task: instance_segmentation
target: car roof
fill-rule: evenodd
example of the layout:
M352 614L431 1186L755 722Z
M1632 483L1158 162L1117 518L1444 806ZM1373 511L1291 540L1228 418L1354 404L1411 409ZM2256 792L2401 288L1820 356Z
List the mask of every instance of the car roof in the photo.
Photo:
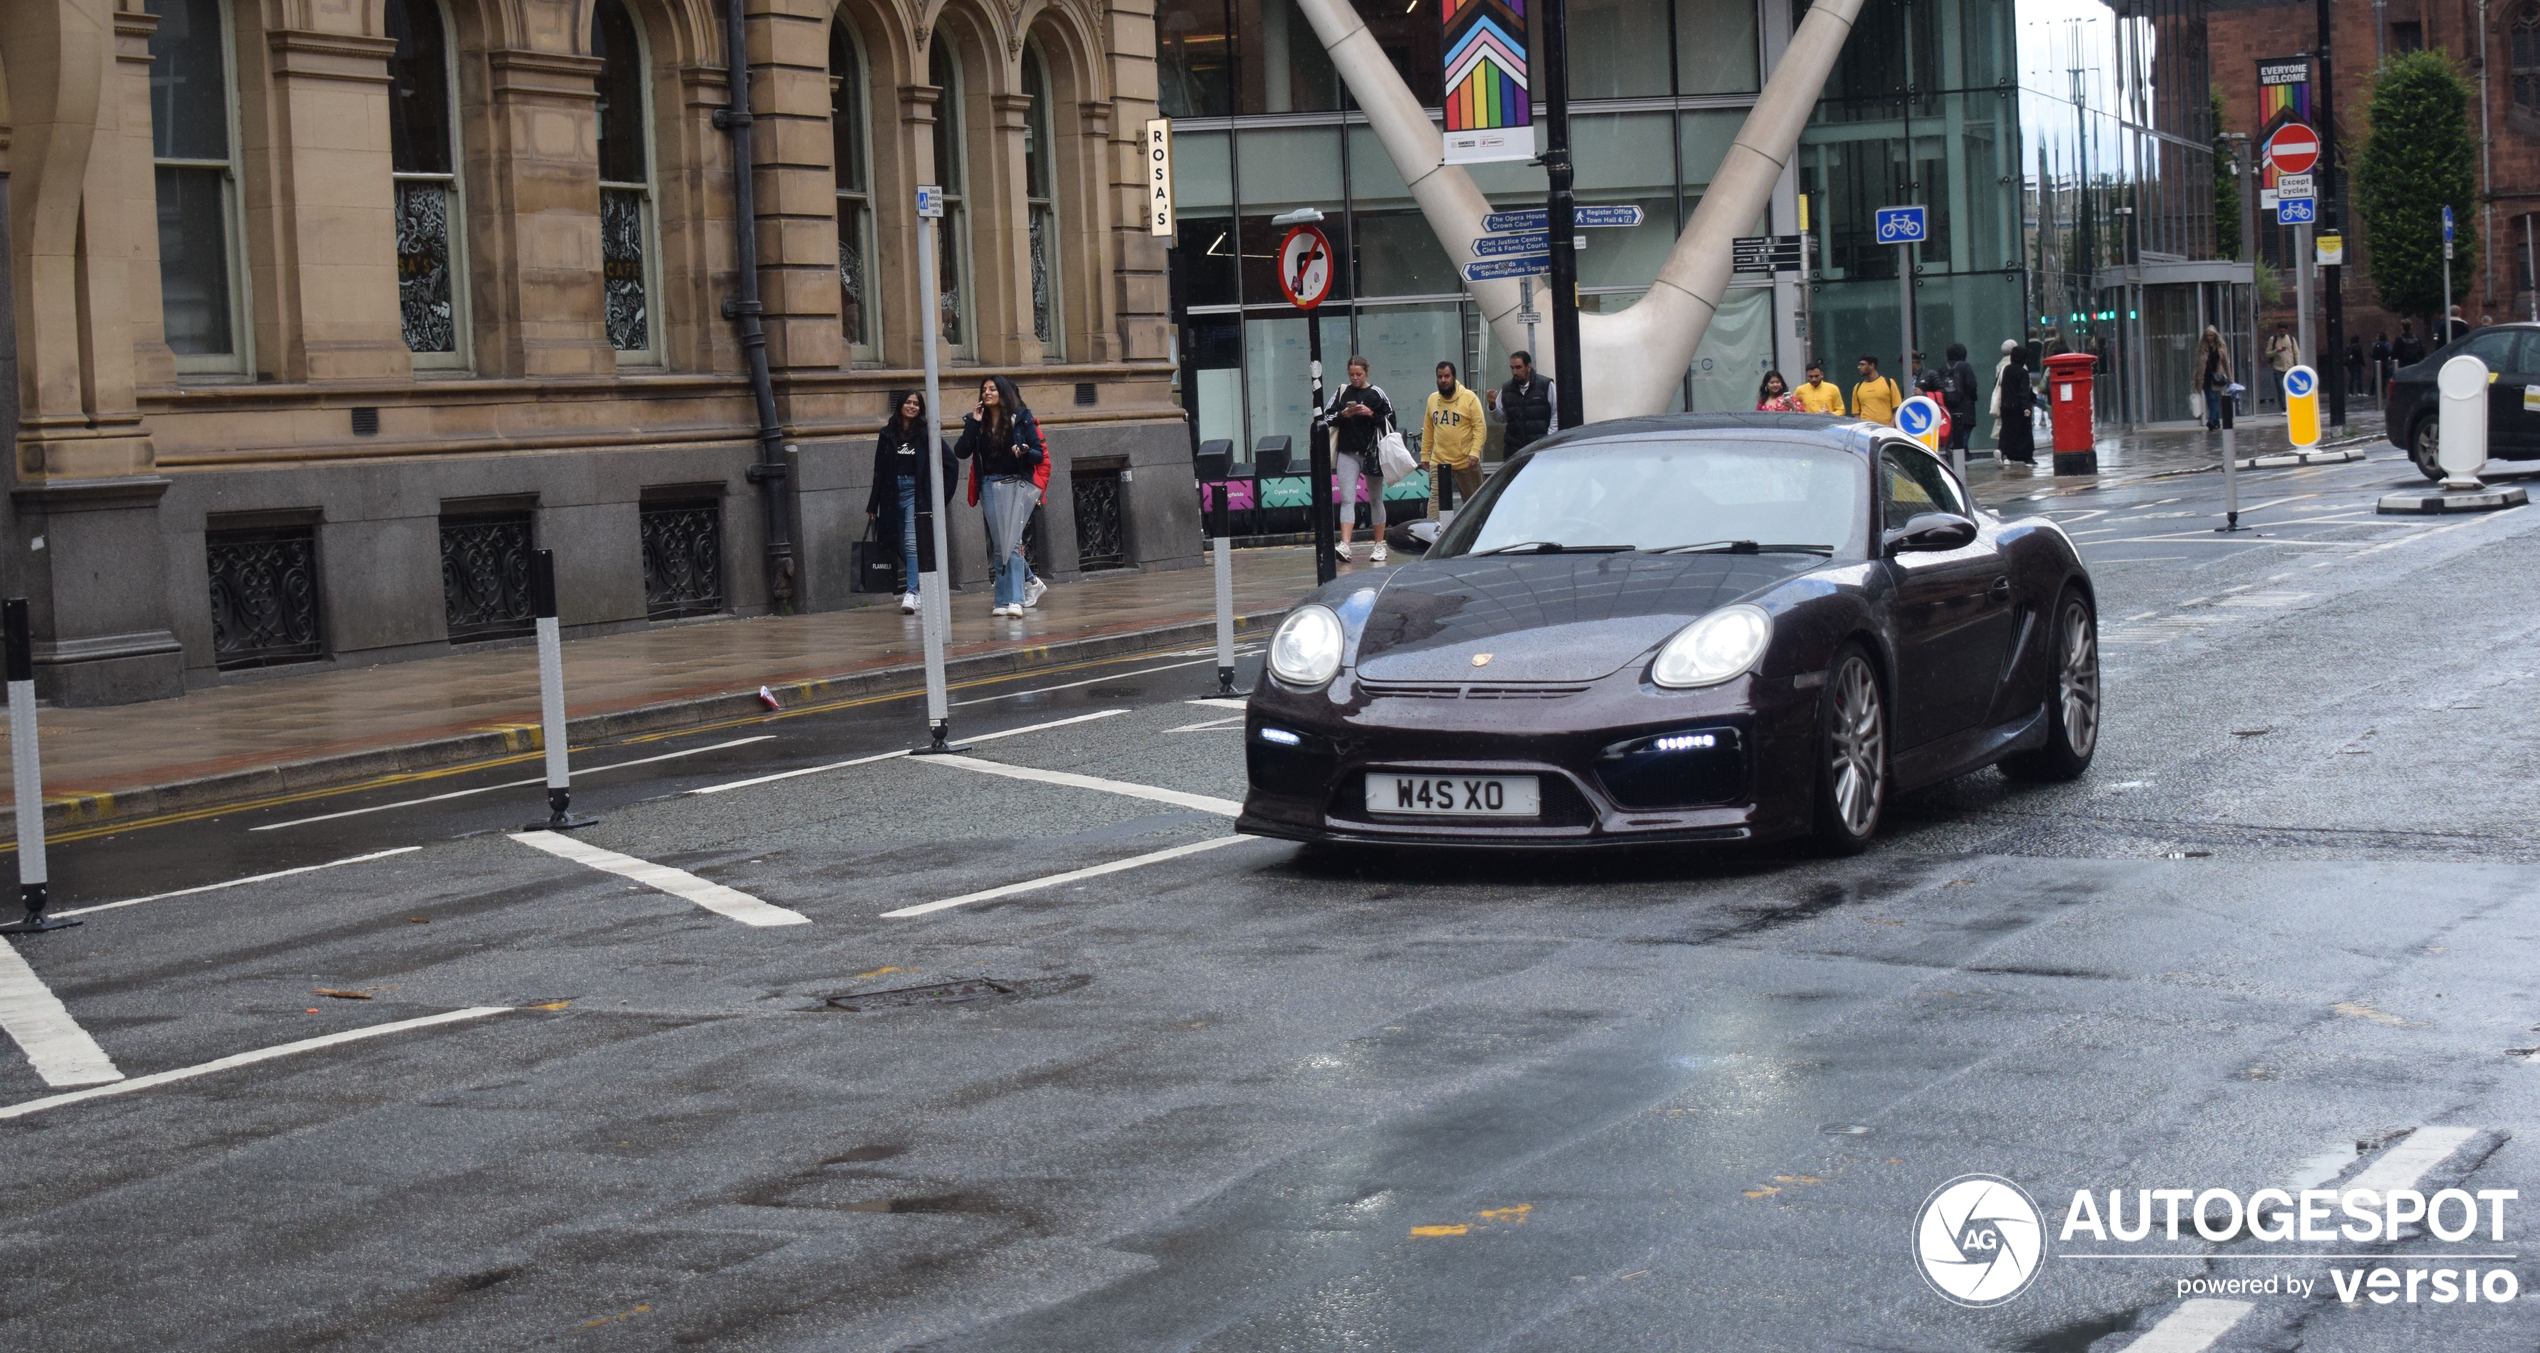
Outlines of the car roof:
M1756 411L1719 413L1672 413L1602 421L1560 431L1526 448L1525 455L1532 456L1554 451L1591 451L1607 444L1625 444L1658 439L1686 440L1773 441L1828 447L1867 456L1877 444L1880 434L1894 432L1883 425L1839 416Z

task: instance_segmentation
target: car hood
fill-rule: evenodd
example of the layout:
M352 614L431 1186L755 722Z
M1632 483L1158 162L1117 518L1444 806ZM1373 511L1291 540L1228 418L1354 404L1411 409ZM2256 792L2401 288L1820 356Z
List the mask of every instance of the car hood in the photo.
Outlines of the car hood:
M1582 682L1604 677L1631 663L1692 619L1826 563L1810 554L1601 554L1469 557L1409 564L1395 571L1371 607L1359 638L1356 665L1361 678L1377 681ZM1474 659L1485 652L1491 660L1477 669Z

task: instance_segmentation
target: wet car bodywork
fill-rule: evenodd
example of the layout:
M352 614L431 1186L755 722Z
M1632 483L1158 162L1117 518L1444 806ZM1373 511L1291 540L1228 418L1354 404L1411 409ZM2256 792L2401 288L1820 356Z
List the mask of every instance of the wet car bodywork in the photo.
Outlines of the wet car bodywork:
M2490 371L2487 456L2497 460L2540 459L2540 387L2540 324L2520 322L2490 325L2467 333L2454 343L2436 349L2419 362L2396 369L2384 404L2385 434L2390 443L2407 451L2421 473L2430 481L2445 478L2439 465L2438 400L2435 382L2441 367L2455 356L2476 355Z
M1539 455L1595 455L1599 446L1672 438L1843 449L1870 484L1867 512L1832 557L1792 553L1568 553L1463 555L1336 579L1299 603L1327 605L1340 616L1347 636L1338 675L1318 687L1291 686L1266 670L1245 719L1249 791L1237 830L1298 840L1540 847L1768 839L1808 832L1816 816L1828 666L1852 644L1868 653L1895 712L1886 754L1888 793L1944 780L2043 745L2058 684L2048 621L2068 596L2090 605L2090 579L2069 539L2042 516L2010 521L1974 511L1975 539L1959 550L1890 553L1878 466L1887 447L1929 456L1887 428L1790 415L1674 415L1596 424L1538 443L1500 475ZM1530 820L1371 812L1361 788L1367 772L1538 776L1541 812ZM1772 615L1772 636L1749 672L1714 686L1667 690L1651 681L1651 665L1669 639L1704 614L1744 601Z

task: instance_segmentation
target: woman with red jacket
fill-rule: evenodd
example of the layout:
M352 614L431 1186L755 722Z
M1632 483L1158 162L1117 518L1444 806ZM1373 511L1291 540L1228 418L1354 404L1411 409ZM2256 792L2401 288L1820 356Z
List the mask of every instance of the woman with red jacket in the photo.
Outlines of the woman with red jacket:
M1001 375L984 379L974 411L964 417L963 432L955 448L956 455L972 462L971 501L982 506L994 564L994 616L1018 618L1046 586L1033 576L1023 556L1022 536L1033 509L1039 505L1048 456L1038 426L1011 379Z

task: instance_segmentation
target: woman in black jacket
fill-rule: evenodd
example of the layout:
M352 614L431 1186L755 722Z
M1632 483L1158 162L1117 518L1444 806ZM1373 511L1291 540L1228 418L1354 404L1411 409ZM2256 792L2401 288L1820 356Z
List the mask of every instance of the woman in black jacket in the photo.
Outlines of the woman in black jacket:
M983 380L979 401L965 419L955 455L972 460L979 480L980 499L995 565L993 615L1018 619L1046 586L1032 575L1022 553L1022 535L1040 495L1035 472L1046 456L1036 421L1010 378L1000 375Z
M2024 349L2013 349L2001 374L1998 389L2001 424L1998 453L2004 460L2034 465L2035 453L2032 425L2033 397Z
M877 439L867 513L883 540L894 542L899 554L903 585L900 603L904 614L914 614L918 608L919 576L918 532L922 517L930 516L936 501L930 467L921 447L928 438L922 392L911 390L893 392L890 413ZM953 483L954 465L951 448L934 436L942 464L943 483Z

